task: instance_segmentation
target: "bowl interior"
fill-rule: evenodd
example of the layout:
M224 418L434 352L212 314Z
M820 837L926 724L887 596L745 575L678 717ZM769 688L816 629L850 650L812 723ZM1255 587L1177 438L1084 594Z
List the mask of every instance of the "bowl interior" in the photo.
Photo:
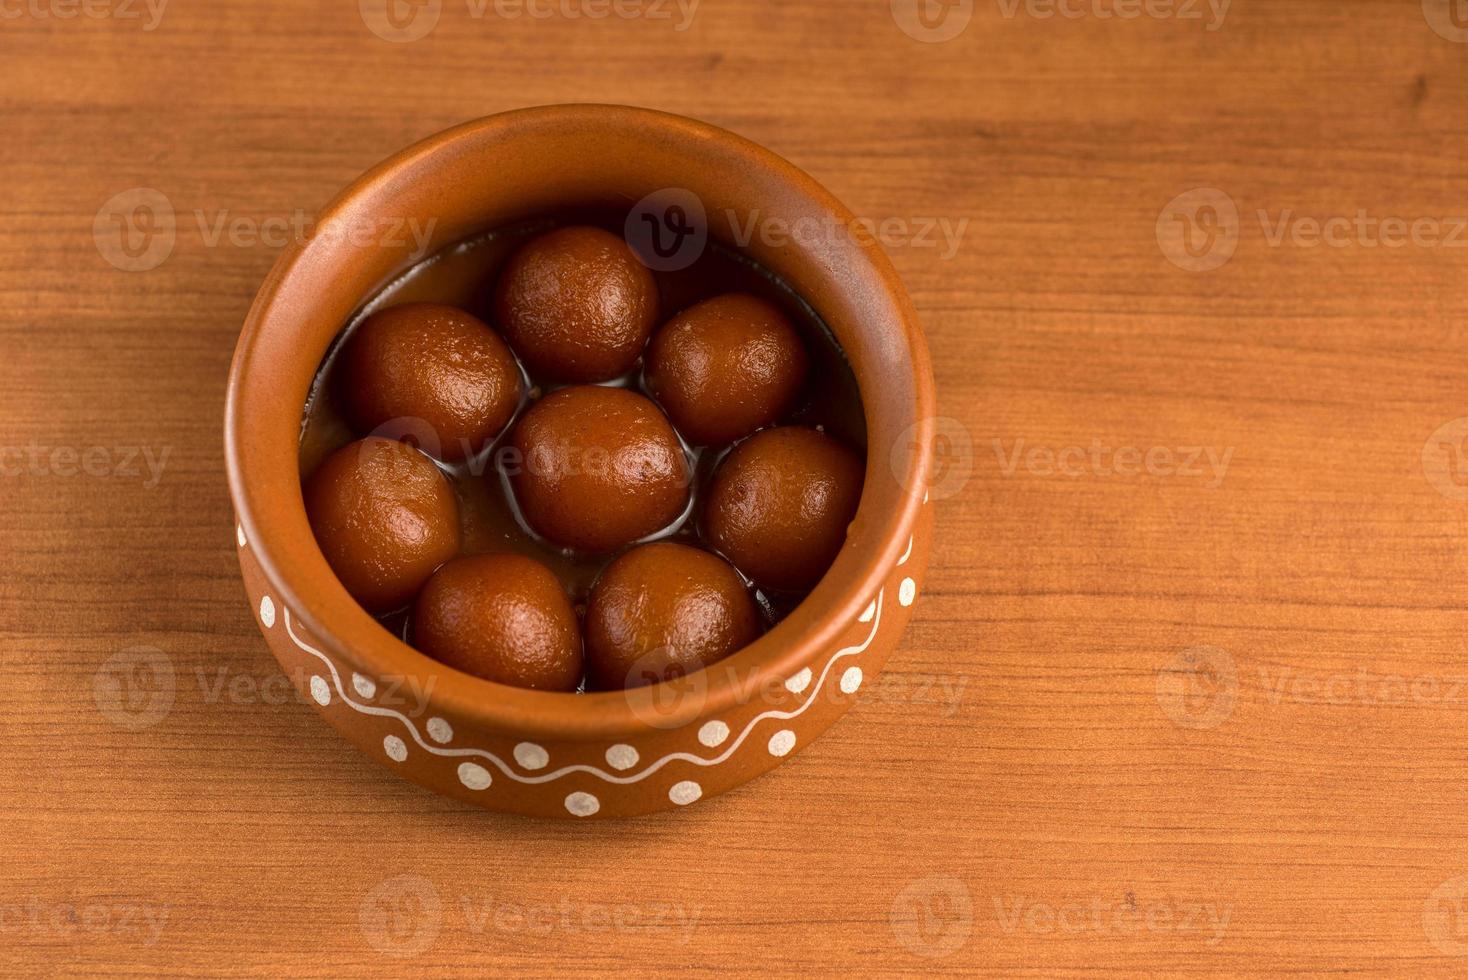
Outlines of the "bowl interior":
M321 212L314 235L281 255L250 311L231 371L226 422L226 456L235 508L259 561L297 617L344 662L369 675L433 680L433 701L496 729L573 738L603 738L641 729L638 700L654 698L653 690L573 695L521 690L444 670L387 632L344 591L320 553L306 519L297 472L302 413L316 371L337 333L367 299L426 255L486 230L571 208L617 209L628 214L627 237L637 246L640 226L671 248L677 229L693 227L748 255L793 288L825 321L850 360L864 403L869 447L863 497L846 546L822 581L788 618L712 672L703 710L721 710L770 681L797 672L860 613L907 542L906 533L927 486L932 409L928 359L910 303L887 259L842 205L803 172L751 142L702 123L648 110L611 106L558 106L512 112L466 124L419 143L368 172Z

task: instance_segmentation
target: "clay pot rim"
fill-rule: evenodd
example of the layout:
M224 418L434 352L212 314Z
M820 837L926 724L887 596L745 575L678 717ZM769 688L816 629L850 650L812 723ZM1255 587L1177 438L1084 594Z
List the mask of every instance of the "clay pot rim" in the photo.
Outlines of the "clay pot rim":
M306 524L299 482L254 479L245 448L257 419L268 417L270 390L282 385L261 378L279 372L258 362L259 337L269 323L290 320L279 297L286 284L304 275L320 277L318 238L288 245L264 281L246 318L230 371L224 424L226 468L238 522L265 576L288 612L335 661L369 677L433 678L430 698L436 712L472 719L489 729L530 737L614 740L650 731L645 719L654 688L584 694L542 692L505 686L445 668L386 631L346 594L311 539L304 548L295 537ZM839 246L857 259L847 271L887 303L866 324L879 330L884 355L903 354L904 363L863 364L850 345L845 345L861 386L869 435L884 429L904 432L911 443L899 471L888 445L870 440L862 501L854 524L868 529L844 549L829 572L793 614L755 642L707 672L705 693L656 727L667 729L725 712L812 665L872 603L892 569L908 551L933 464L934 394L929 357L914 309L889 259L876 243L851 240ZM390 197L404 181L429 179L437 164L485 141L527 138L538 134L617 130L646 134L650 147L670 141L689 151L715 151L722 166L739 166L761 174L844 224L854 215L810 176L769 150L719 127L660 111L629 106L585 103L522 108L466 122L415 143L362 174L321 210L320 220L343 216ZM899 369L911 377L913 398L904 418L881 420L861 374L874 378L879 366L884 377ZM275 449L283 438L298 443L300 407L291 422L271 423L268 438ZM266 513L286 515L286 522L262 519Z

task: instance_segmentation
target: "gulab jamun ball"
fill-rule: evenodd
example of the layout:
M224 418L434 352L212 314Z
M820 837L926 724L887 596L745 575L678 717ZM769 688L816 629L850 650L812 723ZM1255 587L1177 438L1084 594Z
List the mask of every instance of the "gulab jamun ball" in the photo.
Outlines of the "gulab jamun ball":
M702 530L708 542L760 586L776 590L799 591L811 589L825 573L845 541L847 529L856 512L862 490L864 467L861 457L834 439L811 428L791 426L764 430L735 447L714 473L703 509Z
M632 370L659 318L659 294L655 278L620 237L594 226L573 226L547 232L522 246L507 262L495 287L494 319L534 376L548 380L578 383L606 381Z
M438 569L423 588L413 608L411 629L414 645L425 654L460 671L498 683L537 690L575 692L583 675L582 641L576 614L561 584L548 568L531 558L509 554L488 554L457 558Z
M625 389L580 385L555 391L528 408L508 437L512 455L502 456L525 521L538 533L560 546L593 553L607 552L647 536L671 524L686 507L690 491L689 465L676 433L657 406L640 394Z
M432 460L411 446L395 440L373 437L350 443L330 455L304 483L303 492L308 519L321 551L348 592L371 612L383 614L406 607L436 568L456 555L461 542L457 501L451 485Z
M647 353L645 380L649 390L685 438L697 446L723 446L777 421L797 402L809 370L809 357L795 327L778 307L748 293L730 293L706 300L676 315L655 334Z
M518 407L523 385L520 371L509 348L489 326L463 310L441 304L414 303L386 308L366 318L352 334L342 350L338 389L350 421L359 434L375 432L392 422L401 425L406 433L416 434L422 450L448 462L461 460L478 452L502 431ZM427 425L432 435L413 431L420 422Z
M636 547L613 561L600 576L586 605L585 634L589 686L602 691L634 688L692 673L720 660L757 639L763 629L759 611L743 580L725 560L697 548L671 542L655 542Z

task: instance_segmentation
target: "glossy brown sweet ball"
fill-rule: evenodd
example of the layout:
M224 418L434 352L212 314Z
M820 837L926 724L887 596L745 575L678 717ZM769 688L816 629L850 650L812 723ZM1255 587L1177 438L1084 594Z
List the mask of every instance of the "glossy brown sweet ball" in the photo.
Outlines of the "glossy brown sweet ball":
M726 445L782 418L797 401L809 370L809 357L795 327L779 308L750 294L734 293L711 298L678 314L659 330L649 346L645 379L649 389L685 438L697 446Z
M514 427L501 462L510 476L522 515L533 529L557 545L595 554L610 551L664 528L682 513L689 496L689 472L686 457L671 425L652 401L632 391L597 386L581 386L558 390L535 403Z
M862 459L848 447L813 429L793 426L764 430L737 446L720 465L711 482L701 521L705 538L757 584L776 590L804 591L817 584L841 548L861 496L864 468Z
M411 446L395 440L373 437L353 442L331 454L304 483L303 492L309 522L323 554L348 592L372 613L384 613L405 607L438 566L455 556L461 542L457 499L448 481L430 458Z
M494 300L495 320L535 377L545 380L572 382L606 381L628 372L638 359L659 317L659 296L655 279L621 238L596 227L574 226L548 232L523 245L506 264L497 283Z
M638 687L692 673L720 660L757 639L763 626L755 603L735 569L719 557L690 546L668 542L656 542L636 547L611 563L600 575L588 600L585 623L589 685L603 691Z
M412 437L425 452L447 461L459 461L478 452L505 428L517 407L523 390L520 371L508 346L486 324L461 309L438 304L414 303L384 309L370 316L357 327L342 350L339 389L346 413L357 432Z
M505 685L552 691L575 691L583 674L582 642L575 611L555 575L540 562L516 554L464 556L444 564L427 582L415 603L412 621L412 641L419 650L442 663L469 674Z

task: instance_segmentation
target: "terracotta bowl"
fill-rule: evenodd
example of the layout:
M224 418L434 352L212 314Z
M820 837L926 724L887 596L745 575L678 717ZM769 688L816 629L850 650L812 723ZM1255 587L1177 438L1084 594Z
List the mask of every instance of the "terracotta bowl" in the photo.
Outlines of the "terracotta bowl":
M929 360L912 305L887 258L841 204L806 174L766 149L714 126L659 112L618 106L568 105L514 111L462 125L412 146L363 175L321 213L316 234L282 254L250 309L235 353L228 387L225 446L243 580L264 637L282 667L331 725L386 767L433 790L491 809L547 817L612 817L675 808L712 797L778 765L823 732L873 679L898 641L920 588L930 549L933 391ZM792 614L758 641L712 668L679 681L619 693L557 694L505 687L440 667L383 628L346 593L319 552L305 515L297 467L303 408L316 371L338 331L368 299L422 256L411 236L349 234L353 228L433 227L428 254L483 231L572 207L632 207L648 195L667 190L705 210L709 237L733 246L753 219L795 235L757 234L741 250L793 287L829 325L851 362L864 402L869 448L863 495L847 543L827 575Z

